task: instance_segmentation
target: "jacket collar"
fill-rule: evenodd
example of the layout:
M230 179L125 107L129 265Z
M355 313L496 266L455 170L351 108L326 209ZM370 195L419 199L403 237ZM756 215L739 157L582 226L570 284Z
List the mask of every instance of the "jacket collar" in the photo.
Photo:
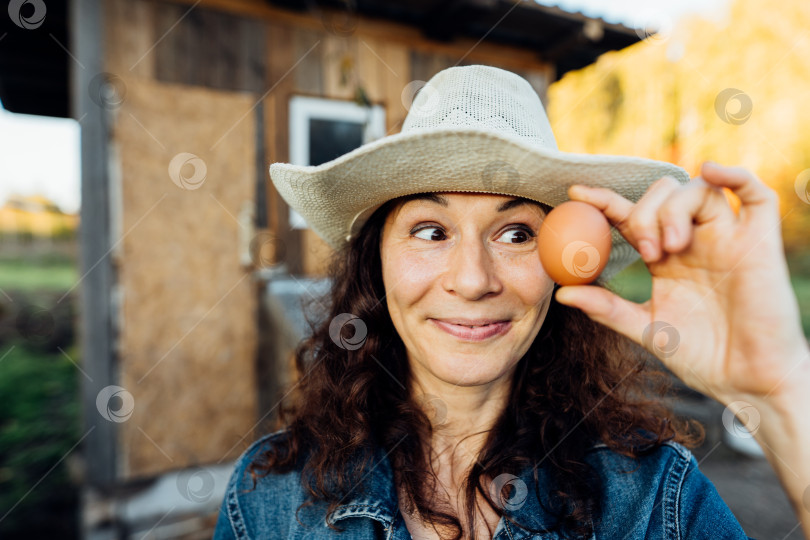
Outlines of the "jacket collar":
M334 523L349 517L366 517L377 520L387 529L393 525L399 510L392 466L389 457L390 452L385 452L381 447L375 448L373 462L361 481L361 486L351 492L335 510L330 521ZM502 528L506 530L509 538L516 540L531 538L554 540L565 538L555 533L544 533L539 536L534 536L530 529L546 530L555 523L555 519L540 503L534 493L535 485L544 501L549 491L550 481L548 468L541 465L536 467L528 466L516 479L504 478L503 482L509 481L514 484L512 500L505 502L504 513L526 528L514 524L505 519L501 520L493 535L496 536ZM593 444L589 449L604 447L603 443ZM525 500L520 500L521 492L525 494Z

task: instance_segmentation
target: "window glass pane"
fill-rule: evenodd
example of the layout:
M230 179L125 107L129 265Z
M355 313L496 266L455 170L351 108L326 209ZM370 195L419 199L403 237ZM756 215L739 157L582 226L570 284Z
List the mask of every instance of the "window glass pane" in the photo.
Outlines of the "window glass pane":
M362 145L363 137L363 127L362 123L315 118L309 118L310 130L309 153L310 165L318 165L336 158Z

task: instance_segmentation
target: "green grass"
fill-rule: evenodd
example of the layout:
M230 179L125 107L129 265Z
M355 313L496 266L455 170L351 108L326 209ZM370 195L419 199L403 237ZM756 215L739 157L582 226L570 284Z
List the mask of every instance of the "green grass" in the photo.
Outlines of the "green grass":
M24 291L47 290L62 290L66 291L74 286L79 279L78 270L75 262L67 258L57 257L47 257L40 260L14 259L0 259L0 289L14 289Z
M639 259L619 273L609 282L609 286L614 289L617 294L633 302L642 303L650 298L652 290L652 282L651 277L643 261ZM803 330L806 336L810 336L810 251L804 253L788 256L787 260L790 271L791 282L798 301Z
M79 405L78 390L80 373L70 360L60 353L54 354L39 353L26 348L23 342L0 344L0 458L0 526L0 537L8 538L15 537L76 538L78 531L78 487L71 483L67 470L68 455L80 437ZM65 352L78 363L77 350L74 345Z

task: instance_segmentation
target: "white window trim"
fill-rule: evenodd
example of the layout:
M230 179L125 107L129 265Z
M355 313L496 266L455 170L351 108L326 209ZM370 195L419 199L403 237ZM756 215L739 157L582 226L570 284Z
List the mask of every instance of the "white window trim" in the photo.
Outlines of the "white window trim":
M295 96L290 99L289 127L290 141L290 163L297 165L310 165L309 146L309 120L313 118L341 121L355 122L365 124L365 128L363 136L363 145L385 136L385 109L379 105L365 107L351 101L301 96ZM289 226L294 229L308 229L306 222L294 209L290 208L289 215Z

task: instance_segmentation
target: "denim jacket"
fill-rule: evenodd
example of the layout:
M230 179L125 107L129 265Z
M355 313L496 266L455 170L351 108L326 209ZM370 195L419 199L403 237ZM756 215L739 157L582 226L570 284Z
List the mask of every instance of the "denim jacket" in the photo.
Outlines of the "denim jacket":
M595 467L603 482L603 516L594 526L594 539L642 540L667 539L732 539L749 540L738 522L713 485L698 468L697 461L689 450L678 443L668 442L636 461L616 453L601 443L588 449L585 460ZM411 538L399 509L390 460L379 450L361 488L340 504L331 518L333 525L345 530L341 534L326 525L326 503L303 507L296 518L296 510L304 500L305 492L300 483L300 471L283 474L270 474L257 480L255 491L246 468L275 439L285 430L264 436L253 443L238 459L222 502L213 540L240 539L375 539L398 540ZM551 528L556 520L542 508L534 493L534 475L530 466L519 478L525 483L527 495L520 504L503 504L503 510L519 524L542 530ZM546 539L550 540L566 538L555 533L533 533L506 520L502 516L493 534L495 540ZM538 466L540 494L548 493L550 485L547 470Z

